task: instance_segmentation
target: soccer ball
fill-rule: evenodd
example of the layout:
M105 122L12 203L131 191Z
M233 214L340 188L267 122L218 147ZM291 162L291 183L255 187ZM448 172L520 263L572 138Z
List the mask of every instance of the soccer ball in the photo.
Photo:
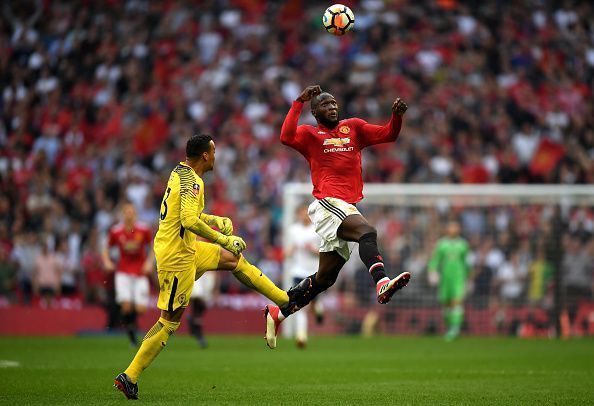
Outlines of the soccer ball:
M324 28L333 35L342 36L354 26L355 18L354 14L350 8L342 4L334 4L325 10L322 20Z

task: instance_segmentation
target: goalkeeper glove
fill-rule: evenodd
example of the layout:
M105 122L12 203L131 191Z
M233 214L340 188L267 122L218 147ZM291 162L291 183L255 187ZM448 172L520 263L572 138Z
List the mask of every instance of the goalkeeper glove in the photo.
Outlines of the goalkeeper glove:
M434 286L438 285L439 281L439 276L438 272L434 271L429 271L428 274L428 281L430 286Z
M243 239L239 237L233 235L227 236L221 234L219 238L217 239L216 243L220 245L225 249L229 251L235 255L235 256L239 256L243 250L245 250L247 246Z
M223 234L230 237L233 233L233 225L231 219L226 217L220 217L218 216L205 214L203 213L200 217L210 226L214 226L218 228L221 232Z

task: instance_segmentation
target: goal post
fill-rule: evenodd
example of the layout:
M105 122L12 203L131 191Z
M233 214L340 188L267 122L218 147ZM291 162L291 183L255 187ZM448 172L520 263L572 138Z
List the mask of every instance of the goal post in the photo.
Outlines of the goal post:
M594 187L590 185L513 185L497 184L475 185L435 184L367 184L364 188L365 198L356 206L378 230L378 241L390 274L406 269L413 274L410 285L387 306L376 306L366 298L366 292L373 293L373 288L365 279L364 267L357 255L352 255L348 265L358 271L345 272L327 294L334 296L342 320L349 320L348 325L334 328L333 332L357 332L358 327L365 331L368 313L374 313L377 318L374 331L400 334L441 332L443 328L437 292L427 281L427 264L436 241L443 236L447 221L456 220L461 224L463 237L470 243L469 266L471 270L465 302L466 314L465 331L470 334L498 334L543 335L569 328L559 323L567 318L585 333L585 322L575 317L587 317L580 313L582 304L588 301L587 293L576 299L565 278L570 255L580 255L586 258L594 253L592 238L594 231ZM311 183L289 183L284 186L283 241L287 241L288 228L295 220L295 211L300 204L313 201ZM292 281L285 261L283 282L287 288Z

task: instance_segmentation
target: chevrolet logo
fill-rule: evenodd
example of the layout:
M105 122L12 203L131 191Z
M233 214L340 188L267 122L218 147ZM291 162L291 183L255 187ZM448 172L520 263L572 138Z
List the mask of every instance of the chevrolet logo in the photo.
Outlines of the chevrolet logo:
M331 145L339 147L344 145L350 143L350 138L331 138L324 140L323 146L324 145Z

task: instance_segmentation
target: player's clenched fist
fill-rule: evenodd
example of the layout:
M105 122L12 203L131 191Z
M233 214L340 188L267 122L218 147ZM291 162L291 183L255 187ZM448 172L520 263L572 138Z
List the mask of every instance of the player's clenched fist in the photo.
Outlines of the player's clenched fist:
M214 225L220 230L222 234L228 236L232 235L234 230L232 222L230 218L214 216Z
M242 251L246 249L247 245L243 239L237 236L232 235L230 236L224 236L224 238L220 238L217 242L224 248L235 255L235 256L239 256Z
M392 107L392 111L396 114L400 116L404 115L408 107L406 103L398 97L394 102Z
M220 217L219 216L220 222L217 226L223 234L227 235L229 236L233 234L234 228L233 230L233 225L231 219L226 217Z
M321 89L319 85L313 85L305 88L300 95L296 100L300 102L306 102L310 100L317 95L321 93Z
M212 227L217 227L223 235L229 236L233 234L233 225L231 219L226 217L222 217L201 213L200 218L207 224Z

